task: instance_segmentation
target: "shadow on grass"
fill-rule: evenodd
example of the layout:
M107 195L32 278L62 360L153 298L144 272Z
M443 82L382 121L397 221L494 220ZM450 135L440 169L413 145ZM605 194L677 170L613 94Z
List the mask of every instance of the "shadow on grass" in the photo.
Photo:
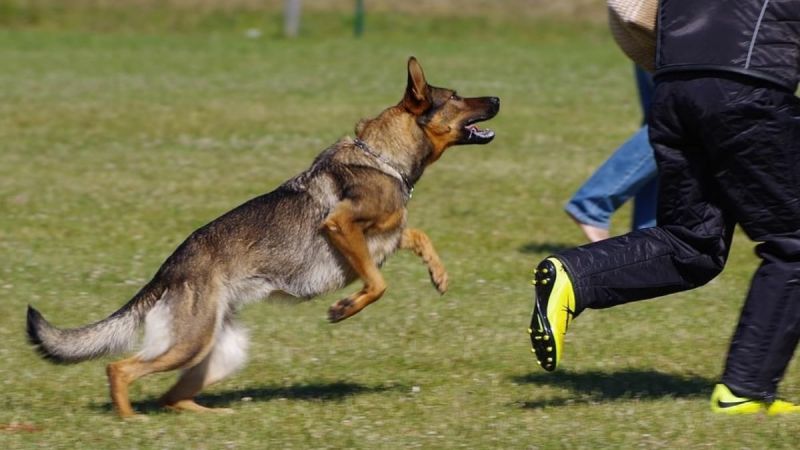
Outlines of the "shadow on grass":
M342 382L334 382L332 383L317 383L286 386L264 387L207 394L201 394L198 398L198 403L213 407L220 407L239 402L244 398L249 398L253 401L269 401L277 399L316 401L334 401L357 395L385 392L393 390L409 390L406 386L390 385L366 386L358 383Z
M528 401L521 403L524 408L534 409L552 406L561 406L566 404L607 402L623 399L695 398L709 396L715 381L704 377L663 373L655 371L626 370L612 373L595 371L578 373L576 372L538 373L515 377L514 381L521 384L549 385L568 389L574 392L574 396L566 398L558 398Z
M281 399L315 401L336 401L357 395L393 391L407 391L409 387L402 385L389 385L367 386L358 383L342 382L334 382L330 383L315 383L286 386L272 386L201 394L195 399L201 405L214 408L227 407L244 401L253 402L263 402ZM166 411L159 403L157 397L142 401L132 402L132 406L138 413L147 414L158 413ZM95 408L110 412L112 407L111 403L94 405Z
M542 253L551 254L564 250L575 247L575 244L544 242L531 242L518 247L518 252L525 254L538 254Z

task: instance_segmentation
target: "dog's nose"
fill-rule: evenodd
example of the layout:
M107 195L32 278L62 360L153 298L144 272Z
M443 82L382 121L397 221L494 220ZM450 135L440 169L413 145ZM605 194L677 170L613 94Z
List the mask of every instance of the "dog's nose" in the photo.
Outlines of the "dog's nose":
M497 97L489 97L489 101L492 106L492 110L493 110L495 114L500 111L499 110L500 104L500 99Z

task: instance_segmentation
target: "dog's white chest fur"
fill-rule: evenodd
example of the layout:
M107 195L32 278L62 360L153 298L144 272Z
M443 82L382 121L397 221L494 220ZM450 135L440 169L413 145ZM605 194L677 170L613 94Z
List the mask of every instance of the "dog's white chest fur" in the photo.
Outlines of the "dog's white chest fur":
M403 230L405 227L405 216L403 219L403 226L389 232L385 232L367 236L367 243L370 255L377 265L381 266L389 256L395 252L399 246Z

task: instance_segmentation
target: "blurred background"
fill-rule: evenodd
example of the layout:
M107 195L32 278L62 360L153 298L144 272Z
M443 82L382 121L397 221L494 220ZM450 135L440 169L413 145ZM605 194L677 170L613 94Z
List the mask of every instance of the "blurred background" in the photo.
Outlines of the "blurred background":
M543 17L578 20L604 20L604 2L593 0L565 0L554 2L539 0L423 0L404 2L384 0L150 0L3 0L0 4L2 25L43 27L65 25L101 30L110 30L118 27L134 29L188 30L212 25L219 31L259 25L274 32L282 31L279 17L287 10L300 6L303 14L336 14L343 17L354 14L360 4L371 13L385 15L410 15L427 18L482 16L490 20L529 19L535 17Z

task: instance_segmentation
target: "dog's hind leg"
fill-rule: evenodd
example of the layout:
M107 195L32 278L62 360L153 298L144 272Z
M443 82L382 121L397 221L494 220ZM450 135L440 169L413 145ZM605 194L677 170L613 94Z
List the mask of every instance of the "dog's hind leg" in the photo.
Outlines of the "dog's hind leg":
M407 249L412 251L421 258L428 268L431 280L437 290L441 295L446 292L448 285L448 276L445 268L432 244L431 240L423 231L416 229L409 228L404 230L400 245L401 249Z
M129 397L129 385L138 379L149 374L168 371L196 365L208 355L212 348L215 327L219 320L217 316L218 295L202 295L213 291L196 292L185 284L178 292L174 291L170 298L162 299L163 307L153 309L146 319L145 348L138 355L109 364L107 370L112 402L121 418L135 415Z
M130 384L145 373L135 370L137 365L141 363L139 357L132 357L127 359L121 360L107 365L106 371L109 383L110 393L113 405L119 416L124 418L134 416L135 414L130 402L128 388Z
M107 367L107 372L112 402L118 414L123 418L136 415L129 400L129 386L138 379L149 374L174 370L182 367L189 363L205 350L194 345L175 345L163 354L151 360L144 360L140 356L136 356L111 363ZM210 344L204 347L210 348Z
M173 409L200 412L233 412L230 408L209 408L195 403L194 398L203 388L224 378L240 368L245 362L248 342L245 330L233 322L232 318L228 317L216 333L212 350L200 363L192 367L185 369L176 384L161 398L160 402L167 407Z

